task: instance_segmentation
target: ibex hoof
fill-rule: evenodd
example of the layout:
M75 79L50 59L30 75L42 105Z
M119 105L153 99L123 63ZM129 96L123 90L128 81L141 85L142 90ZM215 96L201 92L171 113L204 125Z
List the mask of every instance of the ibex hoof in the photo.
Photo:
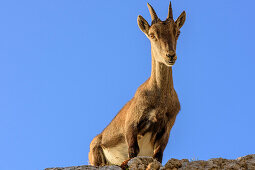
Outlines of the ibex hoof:
M120 167L124 170L126 170L128 167L128 165L127 165L130 159L130 158L122 162L121 166Z

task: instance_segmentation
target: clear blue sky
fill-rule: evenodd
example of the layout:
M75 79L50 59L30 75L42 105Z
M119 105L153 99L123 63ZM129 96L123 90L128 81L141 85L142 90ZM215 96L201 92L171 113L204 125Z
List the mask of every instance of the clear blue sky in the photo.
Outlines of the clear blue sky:
M146 3L150 2L155 9L161 19L166 19L169 0L131 0L127 1L119 0L104 1L86 0L21 0L0 1L0 145L0 170L37 170L49 167L82 165L88 163L89 143L95 135L100 133L127 101L132 98L138 86L142 84L150 75L151 61L149 41L139 29L137 25L137 15L141 15L150 23L150 18ZM163 163L172 158L198 159L203 160L216 157L235 158L248 154L255 153L255 127L254 123L255 117L254 104L255 88L255 48L254 43L255 35L254 8L255 0L238 1L228 0L192 0L172 0L175 19L186 9L187 17L186 22L182 29L177 48L178 61L173 68L174 84L180 100L182 108L172 129L169 142L164 154Z

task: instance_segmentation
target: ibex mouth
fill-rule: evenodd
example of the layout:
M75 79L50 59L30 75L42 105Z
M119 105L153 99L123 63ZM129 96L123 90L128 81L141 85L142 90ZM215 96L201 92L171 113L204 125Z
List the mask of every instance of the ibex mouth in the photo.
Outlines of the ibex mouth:
M173 66L175 63L175 61L170 61L166 62L167 64L167 66Z

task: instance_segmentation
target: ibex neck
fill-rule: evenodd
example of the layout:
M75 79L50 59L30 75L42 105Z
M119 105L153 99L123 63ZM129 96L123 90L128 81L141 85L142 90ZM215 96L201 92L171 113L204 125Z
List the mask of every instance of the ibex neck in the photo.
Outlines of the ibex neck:
M149 82L151 87L159 90L166 91L164 92L170 91L174 88L173 85L172 71L172 67L167 67L166 65L155 60L155 57L153 51L152 52L152 65L150 81Z

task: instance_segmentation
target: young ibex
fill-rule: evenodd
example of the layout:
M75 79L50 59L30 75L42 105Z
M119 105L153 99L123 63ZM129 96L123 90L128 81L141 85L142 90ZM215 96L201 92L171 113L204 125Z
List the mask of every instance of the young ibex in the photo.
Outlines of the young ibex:
M90 145L89 160L92 165L99 166L112 164L119 165L124 161L137 156L151 156L161 162L162 162L163 152L168 142L170 131L175 121L177 115L180 109L180 104L175 90L173 85L172 68L177 58L176 53L176 46L178 37L180 33L180 29L185 22L186 14L184 10L175 22L174 20L170 1L168 16L165 21L161 21L158 17L151 5L147 4L151 15L152 21L151 27L143 17L139 15L137 20L139 27L145 34L151 42L152 68L150 78L138 88L134 96L120 111L107 127L102 132L93 139Z

